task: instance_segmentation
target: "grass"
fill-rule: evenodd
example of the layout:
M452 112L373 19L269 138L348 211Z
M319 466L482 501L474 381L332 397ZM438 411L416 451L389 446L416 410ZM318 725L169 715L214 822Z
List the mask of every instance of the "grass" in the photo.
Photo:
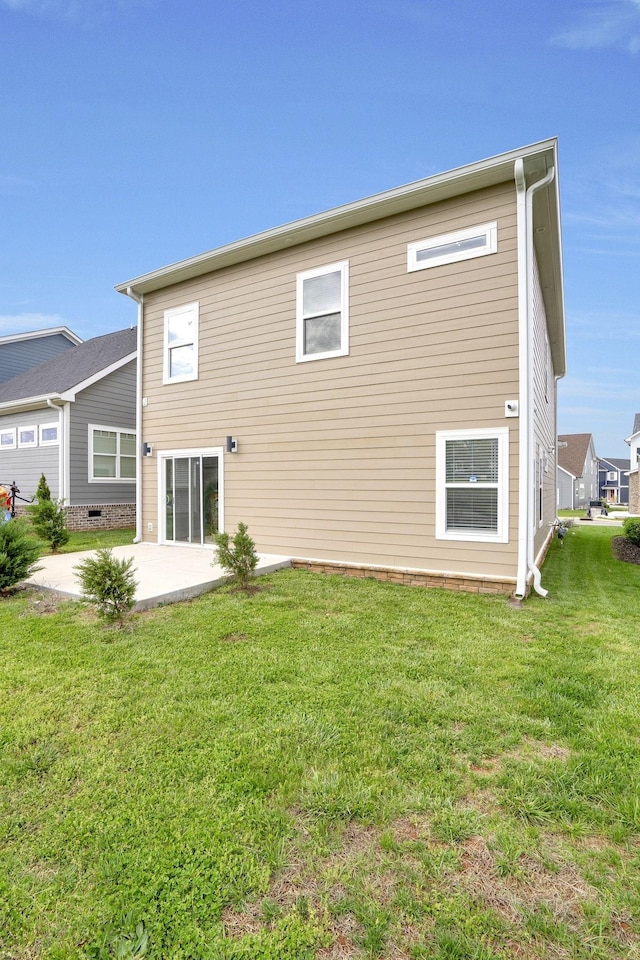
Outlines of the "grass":
M259 580L263 589L249 596L225 588L194 601L135 616L130 632L105 631L74 602L43 616L27 591L0 602L0 960L144 957L183 960L337 960L354 957L423 960L578 958L597 960L640 956L640 646L637 626L640 568L613 559L610 540L620 529L573 526L562 548L556 540L543 570L548 599L532 598L518 611L501 598L449 593L285 570Z
M57 553L67 553L91 550L96 550L102 547L106 548L133 543L135 528L122 528L124 529L106 530L74 531L69 531L69 542L58 549ZM43 553L50 553L48 545L43 542Z

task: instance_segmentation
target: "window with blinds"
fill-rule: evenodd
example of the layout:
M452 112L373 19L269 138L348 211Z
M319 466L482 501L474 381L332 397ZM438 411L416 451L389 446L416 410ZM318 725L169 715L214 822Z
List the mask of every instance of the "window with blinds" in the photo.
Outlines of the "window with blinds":
M506 455L508 432L500 430L490 435L483 431L471 431L465 434L459 431L440 432L437 436L437 486L436 535L441 538L458 539L496 540L505 541L507 530L507 507L506 488L507 484Z

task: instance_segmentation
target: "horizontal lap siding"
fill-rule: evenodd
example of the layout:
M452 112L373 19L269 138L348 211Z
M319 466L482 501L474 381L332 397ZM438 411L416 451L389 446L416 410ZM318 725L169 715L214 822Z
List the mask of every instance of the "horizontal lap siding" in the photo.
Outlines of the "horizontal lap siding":
M134 432L136 428L136 362L132 361L81 392L71 407L70 446L71 475L70 480L70 503L76 505L136 503L135 483L89 483L89 464L88 423Z
M40 477L44 472L50 489L52 497L56 499L60 497L59 482L59 466L60 444L23 448L18 448L14 450L0 449L0 485L6 485L15 481L20 491L20 495L30 501L35 494ZM14 428L36 426L52 423L59 424L59 412L48 407L41 409L6 415L0 418L0 429L4 430Z
M143 438L158 450L223 446L227 434L239 438L239 454L225 456L225 517L228 530L245 520L260 550L351 562L515 576L517 485L517 420L504 421L504 401L518 396L516 228L513 185L504 185L452 202L438 204L238 265L148 296L145 301ZM510 545L489 545L435 541L435 430L506 425L511 426ZM350 262L350 354L345 357L295 364L295 273L346 259ZM498 219L498 254L408 274L406 243ZM199 380L162 386L163 310L193 301L200 304ZM157 537L157 459L143 462L144 536Z

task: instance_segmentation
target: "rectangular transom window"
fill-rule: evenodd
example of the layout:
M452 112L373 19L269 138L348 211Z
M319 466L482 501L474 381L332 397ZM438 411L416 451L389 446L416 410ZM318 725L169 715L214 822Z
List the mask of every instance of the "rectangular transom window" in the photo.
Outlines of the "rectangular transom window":
M136 433L132 431L126 431L111 427L89 424L89 482L134 482L136 475Z
M296 317L296 358L297 362L347 355L349 351L348 340L348 304L349 264L347 260L303 273L297 274Z
M493 431L474 430L464 431L444 431L436 433L436 538L443 539L508 542L508 429L500 428Z
M410 243L407 248L407 268L410 272L491 254L497 252L497 222L493 222Z
M164 348L163 383L181 382L198 379L198 339L199 303L192 303L164 311Z
M39 429L40 445L43 446L54 445L58 443L58 423L54 423L40 424Z
M6 428L1 430L0 431L0 449L15 449L17 445L16 436L16 428Z
M38 429L36 425L31 426L18 427L18 446L22 448L36 447L38 443Z

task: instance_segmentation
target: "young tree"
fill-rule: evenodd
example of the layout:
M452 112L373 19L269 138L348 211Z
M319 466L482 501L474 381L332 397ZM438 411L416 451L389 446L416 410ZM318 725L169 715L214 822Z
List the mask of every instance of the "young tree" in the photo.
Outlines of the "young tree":
M49 544L54 553L60 547L69 541L69 535L66 524L66 516L62 501L52 500L50 490L44 474L42 474L36 491L35 502L27 508L30 515L33 528L39 537Z
M214 540L217 550L217 557L213 565L219 564L232 576L240 588L246 590L254 573L258 560L254 542L248 534L248 528L244 523L240 522L237 530L232 539L228 533L221 533L214 535Z

